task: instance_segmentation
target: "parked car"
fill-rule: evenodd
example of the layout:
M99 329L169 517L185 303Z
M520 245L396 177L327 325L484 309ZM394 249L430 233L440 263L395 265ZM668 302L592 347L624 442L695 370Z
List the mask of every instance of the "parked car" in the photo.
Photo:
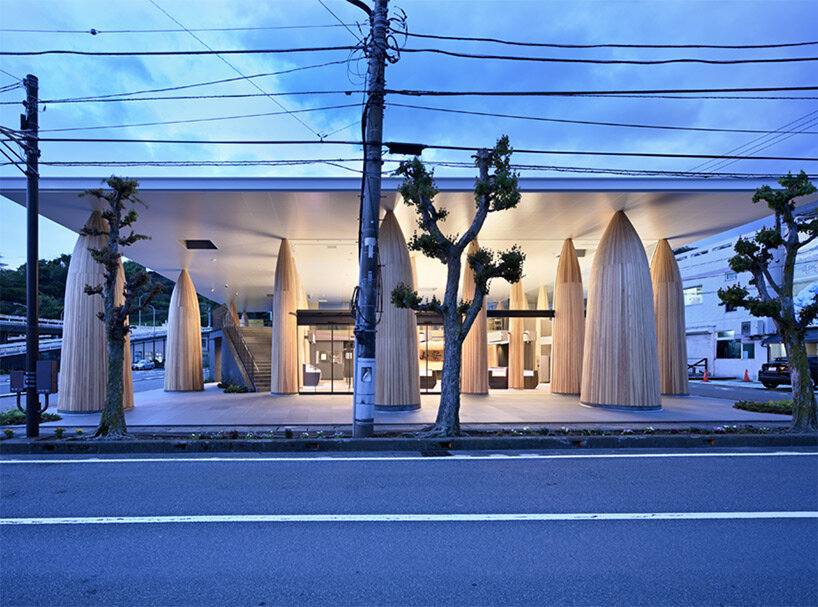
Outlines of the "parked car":
M762 364L758 377L763 386L767 388L773 388L779 385L791 383L790 368L788 363L786 357L780 357L771 362ZM808 362L811 377L814 385L818 386L818 356L808 356Z
M132 370L149 370L154 368L156 366L152 360L144 359L134 362L132 365Z

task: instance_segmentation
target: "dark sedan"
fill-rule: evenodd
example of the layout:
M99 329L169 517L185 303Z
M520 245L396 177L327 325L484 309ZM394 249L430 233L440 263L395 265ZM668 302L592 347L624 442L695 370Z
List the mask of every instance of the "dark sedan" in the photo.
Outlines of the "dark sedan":
M786 358L780 357L771 362L763 364L758 377L763 386L767 388L773 388L783 384L791 384L790 368ZM818 356L808 356L808 360L811 377L814 385L818 386Z

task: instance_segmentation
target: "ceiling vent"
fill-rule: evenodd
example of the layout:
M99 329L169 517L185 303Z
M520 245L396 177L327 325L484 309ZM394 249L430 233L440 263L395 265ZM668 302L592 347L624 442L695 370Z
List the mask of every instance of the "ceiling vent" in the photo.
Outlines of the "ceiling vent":
M181 240L179 241L186 249L191 250L216 250L217 248L212 242L211 240L203 239L195 239L191 240Z

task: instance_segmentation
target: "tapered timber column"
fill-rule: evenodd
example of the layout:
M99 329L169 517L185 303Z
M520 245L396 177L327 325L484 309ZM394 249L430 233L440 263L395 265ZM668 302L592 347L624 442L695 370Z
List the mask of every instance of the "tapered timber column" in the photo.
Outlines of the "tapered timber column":
M676 259L667 240L661 239L657 245L651 265L651 273L657 338L660 390L662 394L689 394L685 325L685 314L682 281Z
M543 337L550 337L552 334L552 323L551 319L545 318L537 318L535 335L536 343L534 350L534 363L535 367L538 371L539 383L550 382L550 377L551 345L542 345ZM536 310L550 310L550 305L547 290L545 285L541 285L538 294ZM546 365L544 369L542 365Z
M461 392L471 394L488 394L488 355L487 332L487 306L485 296L482 307L474 321L463 343L462 353ZM462 299L467 302L473 299L475 291L474 271L470 268L466 261L464 270ZM476 239L470 243L465 259L480 249Z
M511 317L509 321L509 370L508 387L512 389L524 389L524 363L525 359L524 340L524 319ZM510 296L510 310L527 310L528 306L521 280L511 285Z
M132 361L130 342L130 334L126 332L124 343L123 372L123 409L128 409L133 408L134 404L133 382L131 365ZM116 294L115 305L123 305L125 300L124 294L125 278L125 272L121 257L115 287ZM128 320L125 324L129 324Z
M240 319L234 301L230 302L229 310L234 322L234 326L240 326Z
M567 394L579 394L581 387L583 353L585 329L584 306L584 296L580 266L572 240L566 239L563 245L557 271L554 294L554 312L552 346L552 366L551 389L552 393Z
M242 314L239 321L239 326L242 327L248 327L249 325L249 321L248 316L246 310L242 312Z
M655 320L650 272L644 248L634 228L623 212L619 211L612 218L601 239L594 259L589 287L585 346L584 351L581 402L597 406L644 410L661 408Z
M59 379L59 410L70 412L92 412L101 411L104 405L107 376L107 348L104 324L96 314L103 312L103 299L98 295L89 295L84 292L85 285L104 285L104 267L93 259L88 248L101 249L107 244L106 235L94 236L80 235L74 248L66 279L63 335ZM91 230L108 230L107 224L98 211L93 211L84 228Z
M180 274L172 293L170 302L167 334L165 374L164 387L165 391L203 391L203 380L200 311L196 291L187 270L183 269Z
M296 313L299 294L299 287L288 239L283 239L280 245L276 267L272 307L271 394L292 394L298 392L298 338Z
M374 408L381 411L412 410L420 408L420 386L417 323L415 313L411 310L398 308L390 303L391 292L400 282L414 288L411 263L404 237L393 211L386 211L379 233L379 242L381 273L381 286L384 302L383 309L376 335L376 349L377 357Z

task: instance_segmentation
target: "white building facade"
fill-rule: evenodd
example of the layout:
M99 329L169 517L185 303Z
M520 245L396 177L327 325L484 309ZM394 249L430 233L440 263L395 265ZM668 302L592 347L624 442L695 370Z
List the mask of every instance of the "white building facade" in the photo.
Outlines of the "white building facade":
M746 286L752 296L757 293L749 281L753 277L748 273L734 273L729 265L729 259L735 255L734 246L739 237L750 238L762 227L771 226L773 221L772 216L720 234L679 249L676 257L683 280L685 305L688 364L696 364L696 371L701 374L706 366L710 377L726 377L743 378L746 372L751 380L756 380L762 364L785 354L772 320L753 316L743 308L729 308L722 304L718 296L718 290L737 283ZM818 245L814 242L800 251L795 269L794 295L805 292L818 281ZM818 354L818 329L810 329L807 335L807 350L810 355ZM812 203L798 209L798 213L815 212L816 205ZM773 276L780 278L780 268L773 268Z

